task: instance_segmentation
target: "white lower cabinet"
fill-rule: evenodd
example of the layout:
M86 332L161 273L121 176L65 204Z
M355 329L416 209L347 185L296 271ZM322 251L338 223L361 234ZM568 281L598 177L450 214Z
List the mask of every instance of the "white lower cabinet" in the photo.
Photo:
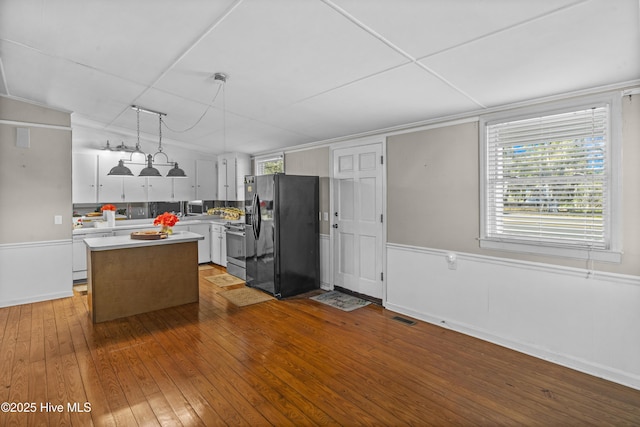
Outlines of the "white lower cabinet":
M211 261L216 264L226 267L227 266L226 243L226 230L224 225L218 224L213 224L211 227Z
M208 263L212 261L211 254L211 237L210 224L194 224L188 226L189 231L204 236L204 240L198 240L198 263Z
M73 262L72 280L87 280L87 248L84 242L84 238L105 237L113 235L112 232L105 232L103 233L80 234L73 236L72 255Z

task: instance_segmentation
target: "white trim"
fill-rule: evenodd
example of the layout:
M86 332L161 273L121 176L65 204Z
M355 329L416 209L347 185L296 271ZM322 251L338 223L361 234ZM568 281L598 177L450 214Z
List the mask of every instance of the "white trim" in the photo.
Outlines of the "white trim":
M4 125L8 125L22 127L43 128L47 129L60 130L71 131L73 127L69 126L57 125L47 124L28 122L9 120L0 119L0 124Z
M0 307L37 302L53 299L72 296L73 276L73 243L71 239L5 244L0 245ZM34 263L37 263L38 267L33 269Z
M530 106L578 97L590 96L618 90L619 91L640 90L640 78L624 82L571 92L567 92L555 95L507 104L500 106L483 109L479 109L468 112L389 127L375 130L297 145L285 150L285 153L321 147L368 137L384 137L430 129L432 127L441 127L461 123L476 121L478 116ZM266 151L258 155L267 154L273 151Z
M334 170L334 150L343 149L380 144L383 161L381 170L382 200L382 213L383 217L381 239L381 271L383 279L381 285L381 298L383 305L386 300L387 286L387 264L386 260L387 224L387 155L387 138L379 136L374 136L351 141L347 141L329 146L329 167L330 187L329 191L330 197L330 246L331 254L330 258L331 290L335 284L335 256L333 250L336 243L335 238L335 234L332 221L334 217L333 212L336 211L335 203Z
M529 244L509 241L502 241L487 239L480 239L480 247L484 249L489 249L532 254L564 257L583 260L589 260L619 263L622 261L622 254L620 251L588 249L566 247L550 246L534 243Z
M321 289L329 291L333 289L330 260L332 252L330 248L330 235L324 234L320 234L320 285Z
M524 353L640 390L640 335L628 332L640 319L640 313L634 303L640 296L640 275L628 275L466 253L456 253L457 265L454 270L448 269L447 258L451 251L387 243L389 258L389 298L385 305L387 309L503 346Z
M58 112L62 113L71 114L74 112L73 111L65 109L58 107L52 107L52 106L28 99L15 96L8 94L0 94L0 97L28 104L39 107L41 107ZM9 91L8 87L5 88Z
M622 246L622 190L621 186L622 164L622 108L621 101L622 91L609 91L587 96L569 98L545 103L539 103L511 110L502 110L498 112L481 116L479 126L480 198L480 246L484 248L520 252L611 262L621 262ZM606 219L610 234L611 247L607 250L594 251L583 248L570 248L533 243L518 242L508 238L504 241L488 238L486 226L487 218L487 143L486 126L496 123L528 118L539 115L546 115L592 107L595 104L606 104L610 105L609 118L610 135L607 148L609 159L607 180L610 181L608 192L610 202Z
M593 278L597 277L605 280L627 285L640 286L640 276L622 274L584 268L577 268L544 263L520 260L476 254L429 248L400 244L390 243L386 244L387 249L392 249L416 253L440 256L445 256L451 252L455 252L458 259L462 261L467 260L479 262L479 263L515 267L525 270L559 274L575 277L584 278Z
M534 357L601 378L629 387L640 390L640 376L632 374L613 368L581 359L548 351L536 346L503 338L495 335L488 331L463 323L456 322L452 320L439 318L401 306L393 304L387 304L385 308L392 311L424 321L428 323L470 336Z
M70 291L50 293L48 294L40 294L24 298L11 299L5 300L0 300L0 308L13 306L18 305L28 304L57 299L70 297L73 296L73 292L71 289Z
M57 246L72 243L72 238L67 239L56 240L44 241L22 242L0 244L0 250L7 249L27 248L32 247L36 247Z

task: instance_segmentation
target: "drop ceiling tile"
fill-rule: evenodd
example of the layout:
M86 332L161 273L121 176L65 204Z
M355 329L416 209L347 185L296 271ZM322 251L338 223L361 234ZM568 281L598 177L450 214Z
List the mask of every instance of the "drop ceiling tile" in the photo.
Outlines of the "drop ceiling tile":
M223 115L221 110L161 91L155 90L149 90L132 102L141 108L159 112L164 114L162 131L163 139L168 142L196 140L215 131L223 128ZM114 127L136 131L137 126L137 112L131 108L127 108L111 123ZM154 135L157 141L159 134L159 120L157 115L140 112L140 132ZM228 114L226 119L230 122L234 122L234 117Z
M31 100L46 105L79 113L98 121L109 122L119 113L125 105L122 99L130 99L143 90L141 86L108 74L72 62L50 57L37 51L0 40L0 56L3 60L9 95Z
M223 134L223 130L219 130L195 141L204 150L220 153L227 151L235 151L252 154L262 151L280 149L294 145L313 141L312 137L304 135L254 120L245 120L227 126L226 131L226 138Z
M360 22L415 58L423 57L452 47L558 9L575 2L575 0L552 0L518 1L492 0L487 1L469 0L432 0L428 1L402 0L387 1L383 0L333 0L333 3Z
M394 66L407 62L406 58L344 18L322 2L313 0L281 0L265 1L246 0L208 36L185 56L157 85L161 89L203 102L209 102L210 76L217 71L229 74L226 92L226 104L229 110L256 119L270 111Z
M162 70L167 67L217 19L233 0L218 1L194 0L178 3L169 0L120 2L73 0L57 2L13 0L3 0L1 7L4 13L0 13L0 38L20 43L53 56L62 58L104 71L133 81L148 84L157 78Z
M335 138L345 135L419 122L435 117L441 117L478 109L478 105L415 64L409 64L301 102L293 106L274 113L265 118L269 123L321 139Z
M451 82L487 106L495 106L562 93L627 81L640 78L640 39L638 21L638 2L634 0L621 0L617 2L597 1L587 2L548 17L439 54L420 61L446 78Z

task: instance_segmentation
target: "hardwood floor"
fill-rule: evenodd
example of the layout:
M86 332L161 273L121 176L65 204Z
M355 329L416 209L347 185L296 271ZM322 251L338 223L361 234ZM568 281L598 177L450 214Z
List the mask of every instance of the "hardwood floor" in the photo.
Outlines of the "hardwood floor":
M592 425L640 425L640 392L580 373L419 321L413 327L392 319L397 314L372 305L347 313L301 297L237 308L217 294L223 290L203 278L224 270L200 270L200 302L99 324L92 324L87 313L86 295L0 309L0 402L9 402L11 409L34 411L0 413L0 425L122 425L252 425L539 425L543 426Z

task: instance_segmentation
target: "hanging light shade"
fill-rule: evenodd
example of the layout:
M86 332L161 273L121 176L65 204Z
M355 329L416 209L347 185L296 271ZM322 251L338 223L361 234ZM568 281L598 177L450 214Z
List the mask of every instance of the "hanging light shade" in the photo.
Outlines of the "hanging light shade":
M170 169L167 175L167 177L174 177L172 178L179 177L186 177L185 171L178 167L178 162L174 163L174 167Z
M112 168L108 174L108 175L117 176L133 176L133 174L129 168L124 165L124 161L119 159L118 164L118 165Z
M157 169L153 167L152 163L153 157L150 153L147 157L147 167L143 168L138 176L143 177L161 177L160 173Z

